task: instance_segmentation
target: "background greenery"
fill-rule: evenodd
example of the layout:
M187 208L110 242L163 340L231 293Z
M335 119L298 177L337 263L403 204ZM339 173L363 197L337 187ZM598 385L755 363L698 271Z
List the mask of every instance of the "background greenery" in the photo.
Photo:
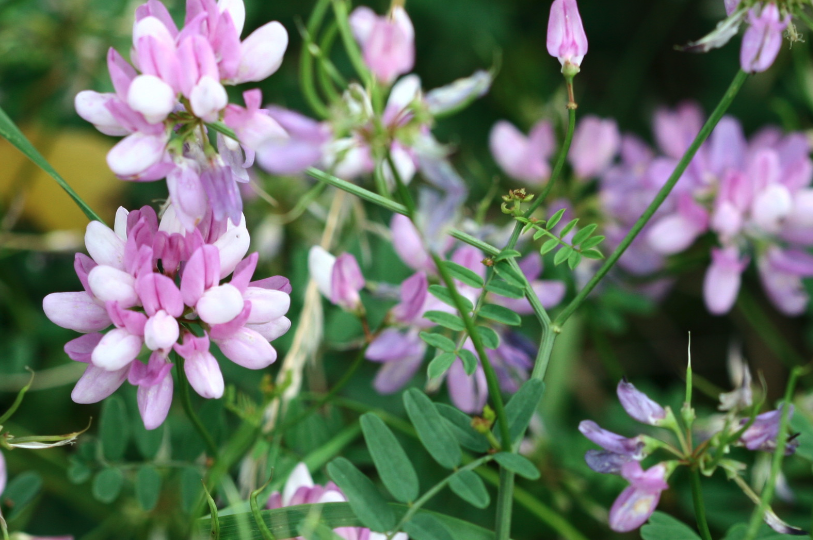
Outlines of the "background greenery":
M72 533L78 538L146 537L152 523L170 523L177 508L185 508L199 478L191 461L203 448L179 408L172 411L166 429L148 436L139 425L133 388L124 388L106 405L101 424L108 434L99 432L100 407L72 404L69 393L82 368L69 362L61 347L74 333L52 325L41 312L41 300L49 292L75 290L80 286L72 268L74 251L81 249L85 219L51 181L4 142L0 142L0 410L11 403L28 367L42 373L9 429L13 432L60 433L82 429L93 416L93 425L77 447L36 453L6 452L13 477L34 470L19 489L44 481L36 504L19 513L8 507L9 492L0 504L14 526L39 534ZM545 396L545 430L536 457L543 480L519 484L576 526L588 538L613 538L602 519L624 481L591 473L582 461L583 451L591 446L576 431L578 420L590 417L621 433L633 434L639 428L623 415L614 397L614 385L623 373L658 399L679 407L688 330L692 332L693 366L709 388L729 386L724 364L731 339L742 341L751 366L764 374L771 400L782 395L787 364L806 359L813 344L810 318L784 319L764 301L754 275L746 275L748 304L723 318L708 315L699 296L705 262L700 259L679 275L674 289L660 306L622 294L604 296L571 321L556 347ZM118 205L130 208L164 198L164 184L123 184L104 165L104 155L115 140L100 135L76 115L71 104L79 89L110 89L104 54L110 45L127 54L135 2L119 0L0 0L0 104L83 197L109 221ZM498 171L487 150L488 132L496 120L506 117L524 130L544 115L558 119L565 108L559 64L545 52L548 3L529 0L408 0L407 7L417 30L417 72L428 89L496 64L500 70L491 92L462 113L437 124L437 137L456 146L455 163L472 186L471 207L485 195ZM724 13L722 0L581 0L579 4L591 47L576 83L579 113L615 117L621 128L651 141L650 123L654 109L691 98L710 111L738 68L739 37L723 49L702 56L676 52L672 46L703 36ZM293 208L312 181L261 177L257 181L276 202L275 207L256 195L247 210L255 248L264 255L264 272L289 276L294 286L291 319L296 323L306 282L306 249L320 239L322 222L312 211L283 227L275 217ZM750 80L730 110L750 133L768 123L809 130L813 113L813 74L808 43L799 42L781 53L773 69ZM299 21L307 18L312 2L247 0L247 32L269 20L282 21L292 41L281 70L261 84L265 100L309 113L298 90ZM355 353L338 351L361 332L352 317L327 307L324 356L308 373L307 390L321 393L346 370ZM336 405L304 422L286 436L280 470L323 445L357 417L358 413ZM345 232L336 248L361 255L368 279L398 282L409 273L384 240ZM705 483L710 525L721 530L745 518L752 507L720 477ZM366 364L342 393L348 399L403 416L400 396L376 396L369 385L375 366ZM783 515L807 514L813 497L808 477L810 463L799 457L786 462L800 504L782 507ZM164 487L152 510L134 487L143 459L158 464ZM660 508L692 522L687 479L678 475ZM220 403L199 401L201 414L222 440L235 428L235 417ZM261 397L259 375L222 361L225 379L257 401ZM475 511L457 498L442 497L429 506L489 527L492 512ZM518 507L515 538L553 538L551 529ZM413 439L402 438L418 469L440 479L442 472ZM363 444L357 441L341 453L362 467L371 464ZM111 503L109 484L119 474L127 479ZM274 343L283 357L294 331ZM389 215L369 208L370 220L388 223ZM180 0L165 2L176 15L184 12ZM715 401L702 397L698 407L711 412ZM121 449L97 443L119 437ZM381 1L368 4L381 13L388 5ZM337 64L349 74L349 65L339 54ZM371 317L382 317L387 306L378 306ZM813 443L802 434L802 448Z

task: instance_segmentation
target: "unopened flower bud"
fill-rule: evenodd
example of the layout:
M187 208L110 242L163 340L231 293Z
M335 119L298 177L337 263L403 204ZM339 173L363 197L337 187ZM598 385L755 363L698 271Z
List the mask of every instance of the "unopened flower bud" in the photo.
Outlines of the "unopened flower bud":
M547 46L549 54L557 58L562 66L564 74L566 69L570 71L566 75L571 77L577 73L581 63L588 49L588 44L577 5L576 0L554 0L551 7L547 37Z

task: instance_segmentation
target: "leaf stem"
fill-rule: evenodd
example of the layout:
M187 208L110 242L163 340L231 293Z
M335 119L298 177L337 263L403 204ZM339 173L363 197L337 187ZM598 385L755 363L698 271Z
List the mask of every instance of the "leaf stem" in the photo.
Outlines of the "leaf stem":
M713 540L707 523L704 504L702 495L699 470L694 466L691 470L690 475L693 501L698 528L703 539L704 540Z
M769 478L761 494L759 504L752 514L745 540L754 540L766 511L770 508L770 503L775 490L775 485L780 472L783 459L785 454L788 437L789 410L798 378L808 371L806 367L798 366L792 369L783 399L781 416L778 434L776 440L776 448L773 453Z
M175 354L180 397L185 411L196 430L205 444L208 451L212 458L217 461L219 457L218 448L211 435L205 427L200 419L194 411L191 402L188 382L185 376L184 367L184 360L182 356Z
M735 76L730 86L713 112L678 163L672 174L653 200L619 245L607 259L600 269L577 295L554 320L554 327L561 327L616 263L665 200L679 180L701 146L709 136L733 101L748 76L746 72L739 70Z

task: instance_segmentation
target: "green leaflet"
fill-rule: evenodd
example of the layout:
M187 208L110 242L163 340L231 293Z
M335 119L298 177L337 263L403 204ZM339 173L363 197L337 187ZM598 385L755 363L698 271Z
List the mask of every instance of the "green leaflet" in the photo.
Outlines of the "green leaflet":
M0 136L6 139L29 159L53 178L74 201L89 219L104 222L56 171L23 134L5 112L0 107Z
M361 424L366 443L383 484L396 500L407 503L416 500L419 495L419 480L412 463L393 433L379 417L371 413L366 413L361 418Z
M424 394L416 389L412 388L403 393L403 399L408 416L415 427L422 444L436 461L445 468L452 469L460 464L462 457L461 451L456 439L446 424L432 401Z

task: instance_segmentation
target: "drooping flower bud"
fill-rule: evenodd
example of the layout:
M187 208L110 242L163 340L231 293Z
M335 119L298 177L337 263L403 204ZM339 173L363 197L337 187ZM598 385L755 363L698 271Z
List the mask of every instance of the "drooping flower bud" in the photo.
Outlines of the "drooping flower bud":
M667 414L663 407L651 399L642 392L636 389L634 385L626 380L622 380L618 385L617 390L617 394L620 402L625 410L631 417L640 422L651 425L660 425L661 421L666 418Z
M575 67L576 74L588 49L588 44L577 5L576 0L554 0L551 7L547 37L547 47L549 54L559 60L563 68L563 73L568 66Z
M775 3L769 3L760 8L756 6L749 11L747 18L749 26L743 37L740 58L741 66L744 71L754 73L766 71L773 63L777 56L781 46L783 32L790 22L790 16L788 15L781 19L779 9Z

